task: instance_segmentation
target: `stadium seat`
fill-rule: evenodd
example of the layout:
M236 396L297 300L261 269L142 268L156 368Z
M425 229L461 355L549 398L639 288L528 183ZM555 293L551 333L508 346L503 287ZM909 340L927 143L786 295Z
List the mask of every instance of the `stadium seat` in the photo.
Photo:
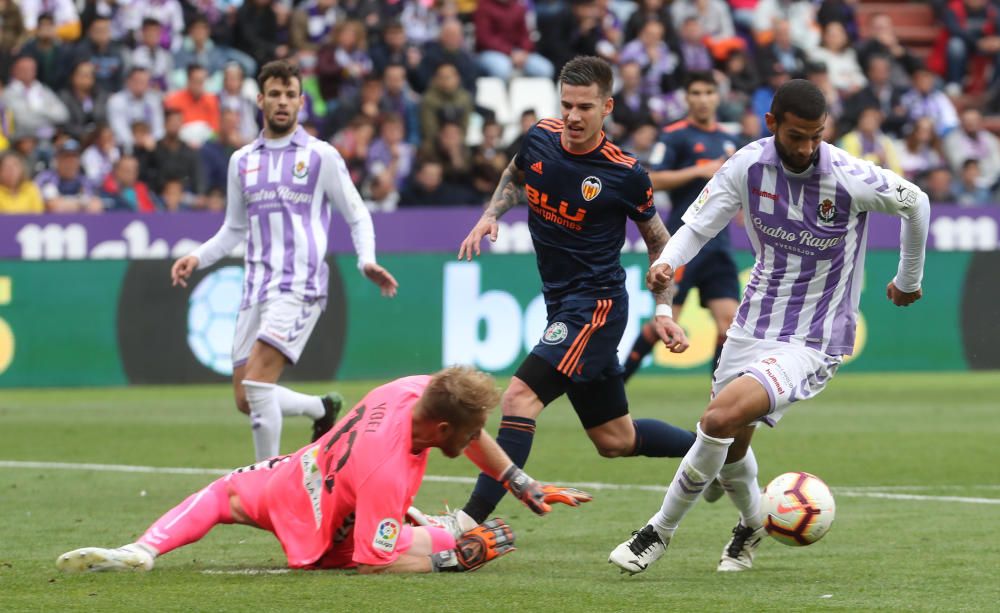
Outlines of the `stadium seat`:
M495 114L497 122L502 125L506 125L516 120L516 116L512 113L509 102L506 84L503 80L497 77L479 77L476 81L476 105L492 110Z
M521 113L528 109L534 109L539 119L558 116L558 96L555 84L552 80L544 77L516 77L511 79L510 86L510 110L515 121L519 120Z

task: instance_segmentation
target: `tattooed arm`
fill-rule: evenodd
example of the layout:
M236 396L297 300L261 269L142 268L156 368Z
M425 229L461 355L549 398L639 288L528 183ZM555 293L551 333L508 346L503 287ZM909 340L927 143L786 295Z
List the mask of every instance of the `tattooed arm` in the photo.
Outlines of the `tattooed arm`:
M656 315L653 320L653 325L659 337L671 352L680 353L686 350L689 344L683 329L673 320L671 308L675 287L674 283L670 282L665 284L663 288L653 291L656 307ZM636 223L647 248L649 259L651 265L657 260L670 238L670 234L657 214L646 221Z
M473 255L480 256L480 241L488 234L492 243L497 240L498 230L497 220L509 210L518 204L526 201L524 172L515 166L516 155L504 170L492 197L480 219L461 244L457 259L464 259L471 260Z

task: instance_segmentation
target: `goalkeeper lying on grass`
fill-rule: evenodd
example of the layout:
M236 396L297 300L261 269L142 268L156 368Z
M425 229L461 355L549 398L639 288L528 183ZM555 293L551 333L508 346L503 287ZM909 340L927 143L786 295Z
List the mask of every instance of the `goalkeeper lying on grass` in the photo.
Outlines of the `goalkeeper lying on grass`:
M299 451L235 470L192 495L155 522L138 541L116 549L82 548L59 556L57 566L64 571L151 570L156 557L203 538L215 525L238 523L271 531L279 539L291 568L357 568L361 573L462 571L475 570L487 562L514 550L514 533L502 519L491 519L456 537L442 528L406 525L404 519L422 481L430 448L438 448L451 459L464 453L479 469L499 480L535 513L546 514L552 501L577 506L591 497L580 490L537 483L516 467L483 428L490 410L499 402L499 393L491 376L465 367L452 367L433 375L402 378L374 389L324 436Z

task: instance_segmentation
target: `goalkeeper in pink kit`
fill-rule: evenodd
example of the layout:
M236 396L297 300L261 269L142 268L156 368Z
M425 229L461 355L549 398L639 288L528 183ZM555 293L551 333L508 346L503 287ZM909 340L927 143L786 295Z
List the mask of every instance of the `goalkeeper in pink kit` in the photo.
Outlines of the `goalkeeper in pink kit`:
M89 547L68 552L57 559L57 567L68 572L111 570L151 570L156 557L200 539L216 525L238 523L271 531L279 539L291 568L357 568L361 573L390 572L406 573L473 570L514 549L514 533L502 519L488 520L456 538L445 529L405 524L406 514L422 482L430 449L438 448L450 459L464 454L481 470L497 479L538 515L551 511L550 501L575 506L591 498L579 490L538 483L517 468L483 428L489 412L501 397L491 376L466 367L451 367L431 376L406 377L376 388L320 439L288 456L279 456L236 470L195 493L157 520L137 542L115 549Z

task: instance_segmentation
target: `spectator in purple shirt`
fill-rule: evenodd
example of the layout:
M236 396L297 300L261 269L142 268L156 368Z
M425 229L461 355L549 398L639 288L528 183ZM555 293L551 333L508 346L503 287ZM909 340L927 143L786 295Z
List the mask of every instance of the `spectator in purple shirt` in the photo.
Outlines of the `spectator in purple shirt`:
M76 213L80 212L99 213L103 211L103 205L96 193L95 187L82 171L80 162L81 146L75 139L66 139L56 149L54 168L39 173L34 179L39 188L47 211L55 213Z

